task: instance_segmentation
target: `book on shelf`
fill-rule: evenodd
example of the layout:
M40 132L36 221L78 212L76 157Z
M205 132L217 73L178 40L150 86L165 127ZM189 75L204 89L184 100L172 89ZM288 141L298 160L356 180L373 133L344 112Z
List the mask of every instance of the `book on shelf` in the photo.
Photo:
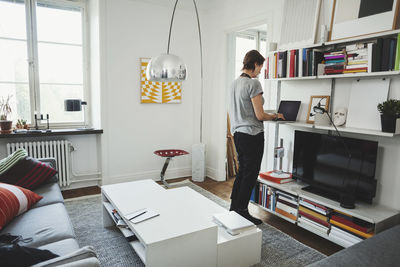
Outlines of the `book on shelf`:
M312 215L301 210L299 205L299 210L298 212L299 216L304 217L320 225L327 227L329 227L330 224L325 220L318 217L316 217Z
M364 240L364 239L351 234L337 227L332 225L331 228L330 235L334 235L339 238L343 239L354 244L355 244Z
M326 216L327 215L331 212L331 209L329 209L319 204L313 202L306 199L300 199L299 202L299 204L310 209L319 213Z
M276 208L278 208L292 215L297 217L297 208L294 208L288 205L287 205L278 199L276 204Z
M373 233L365 233L356 229L339 222L332 219L331 218L330 223L340 228L348 231L354 234L365 238L369 238L373 236Z
M398 71L399 69L400 71L400 34L398 34L397 39L396 50L396 54L394 70Z
M336 212L332 214L331 219L348 226L357 230L365 233L369 233L373 231L374 230L374 226L373 224L354 217L343 214L343 213Z
M275 212L281 215L294 221L296 221L297 217L294 215L287 212L283 210L278 207L276 207L275 210Z
M322 233L327 234L329 230L329 227L316 223L316 222L309 219L305 217L301 216L299 216L298 221L298 223L302 223L307 225L312 228L321 232Z
M328 221L328 217L312 210L305 207L301 205L299 206L299 210L300 210L315 217L320 219L324 221Z
M224 228L229 234L233 235L237 235L246 231L256 228L256 226L250 221L240 215L234 211L230 211L228 212L216 214L213 215L213 221L218 225Z
M297 202L291 199L285 198L284 196L280 195L278 195L277 201L279 201L293 208L298 208L298 206Z
M265 180L280 184L287 183L294 181L292 178L292 177L291 173L289 177L288 178L288 173L283 172L282 174L276 173L274 171L271 171L267 172L263 172L259 174L259 177Z

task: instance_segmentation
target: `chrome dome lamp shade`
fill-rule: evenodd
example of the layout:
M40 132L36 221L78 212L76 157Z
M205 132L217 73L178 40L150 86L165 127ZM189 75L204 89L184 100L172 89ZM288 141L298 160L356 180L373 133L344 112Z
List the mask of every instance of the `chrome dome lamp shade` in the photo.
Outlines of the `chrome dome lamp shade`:
M187 69L185 63L177 56L169 53L170 48L170 44L171 34L175 11L177 6L178 0L176 0L174 6L170 24L168 40L167 52L151 59L147 66L146 72L146 76L147 80L157 82L178 82L186 80L187 76ZM201 62L201 67L202 69L202 47L200 25L197 7L195 0L193 2L195 8L197 20L199 35L200 44ZM203 70L201 69L201 79L203 74Z
M178 56L171 54L162 54L158 56L153 58L152 58L148 64L146 71L146 76L149 81L162 82L178 82L186 80L187 74L187 69L185 64Z

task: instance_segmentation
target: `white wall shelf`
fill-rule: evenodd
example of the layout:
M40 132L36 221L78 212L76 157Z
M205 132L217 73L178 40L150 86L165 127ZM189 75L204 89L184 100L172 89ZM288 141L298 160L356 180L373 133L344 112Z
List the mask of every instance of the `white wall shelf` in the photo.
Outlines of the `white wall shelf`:
M327 75L321 75L316 78L318 79L324 79L343 78L356 78L375 77L381 77L399 75L400 73L400 71L384 71L380 72L362 73L349 73L345 74Z
M283 78L279 78L269 79L267 80L276 81L289 81L306 80L313 80L317 79L317 76L307 76L303 77L299 77Z
M381 72L361 73L352 73L342 74L328 75L310 76L302 77L284 78L280 78L268 79L266 80L273 81L292 81L307 80L326 79L347 78L358 78L379 77L384 77L400 75L400 71L383 71Z
M339 132L348 133L355 133L359 134L376 136L387 137L393 137L399 135L399 134L383 132L382 131L365 129L346 127L338 126L337 128ZM287 122L283 121L275 122L272 121L268 123L276 123L292 127L296 127L314 129L324 130L331 131L335 131L335 128L332 126L324 126L306 123L307 122Z
M400 30L390 30L392 31L388 31L377 33L365 35L352 38L350 38L338 40L326 42L323 44L326 46L337 44L353 42L375 38L376 38L393 35L400 33Z

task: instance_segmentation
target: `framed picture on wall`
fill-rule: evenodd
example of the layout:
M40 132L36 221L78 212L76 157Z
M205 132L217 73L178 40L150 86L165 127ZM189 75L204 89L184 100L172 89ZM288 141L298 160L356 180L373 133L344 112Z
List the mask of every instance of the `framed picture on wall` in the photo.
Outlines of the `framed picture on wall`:
M148 64L150 60L149 58L140 58L140 95L141 103L181 103L182 97L182 82L154 82L147 80L146 75L146 69Z
M332 13L329 39L330 41L343 39L392 30L396 29L398 11L399 9L399 0L334 0Z
M313 124L315 120L315 113L313 109L314 106L318 106L323 108L328 111L329 109L330 96L311 96L310 99L307 116L307 123Z

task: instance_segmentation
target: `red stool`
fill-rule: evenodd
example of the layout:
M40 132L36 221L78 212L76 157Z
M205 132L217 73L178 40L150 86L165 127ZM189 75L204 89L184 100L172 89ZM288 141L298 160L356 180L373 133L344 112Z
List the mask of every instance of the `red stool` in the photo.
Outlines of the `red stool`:
M158 150L153 153L161 157L165 157L166 159L162 170L160 174L160 178L164 185L168 188L170 187L168 183L164 180L164 176L169 163L171 159L172 158L176 156L186 155L189 154L187 151L176 149L170 149L166 150Z

